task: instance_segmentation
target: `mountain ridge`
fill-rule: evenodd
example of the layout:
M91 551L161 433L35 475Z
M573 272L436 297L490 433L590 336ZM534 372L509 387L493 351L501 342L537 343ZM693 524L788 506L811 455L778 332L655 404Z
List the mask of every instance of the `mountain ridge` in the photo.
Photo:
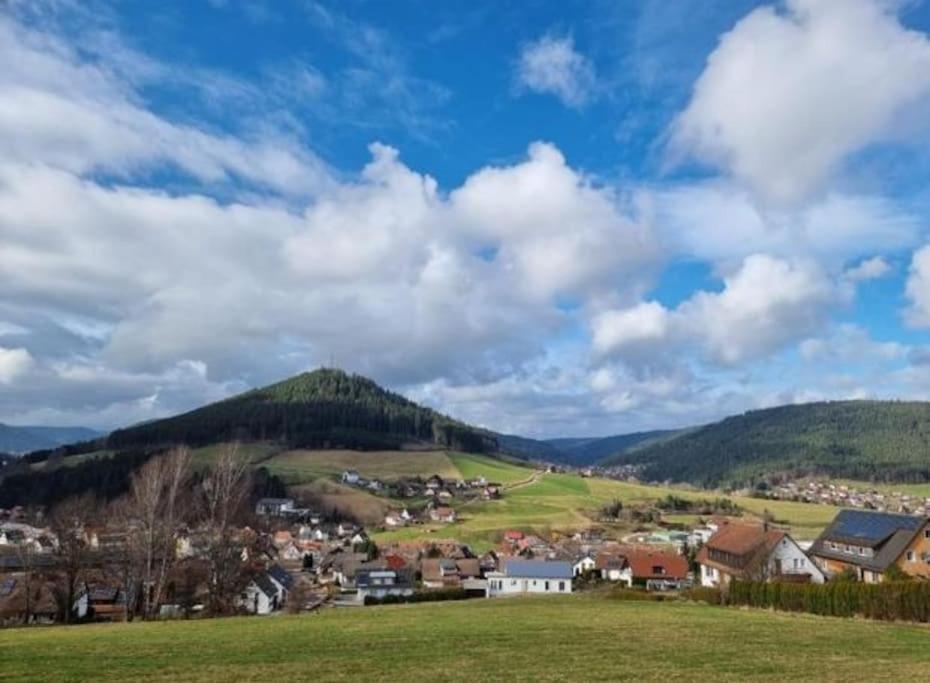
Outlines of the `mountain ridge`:
M751 411L690 430L673 438L603 460L604 465L632 464L642 466L642 476L645 480L686 482L705 487L754 485L779 476L822 475L854 479L905 482L930 482L930 402L861 400L820 402L787 405Z
M5 452L11 454L22 454L37 450L53 448L74 442L87 440L99 437L101 433L85 427L53 427L28 425L24 426L12 425L0 423L0 452Z

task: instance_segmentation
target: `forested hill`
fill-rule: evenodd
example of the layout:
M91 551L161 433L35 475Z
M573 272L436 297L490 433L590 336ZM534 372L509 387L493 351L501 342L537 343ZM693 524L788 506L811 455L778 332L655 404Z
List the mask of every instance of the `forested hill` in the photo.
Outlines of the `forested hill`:
M786 406L750 412L687 432L675 438L607 459L603 464L636 463L644 465L643 479L683 481L705 486L753 484L775 474L807 475L816 474L858 479L902 482L930 480L930 402L841 401Z
M180 444L198 446L227 441L278 441L293 447L339 447L363 449L394 449L411 443L432 444L474 452L491 452L497 449L496 439L489 433L461 423L382 388L370 379L333 369L320 369L221 401L178 416L115 431L107 439L106 447L113 449Z

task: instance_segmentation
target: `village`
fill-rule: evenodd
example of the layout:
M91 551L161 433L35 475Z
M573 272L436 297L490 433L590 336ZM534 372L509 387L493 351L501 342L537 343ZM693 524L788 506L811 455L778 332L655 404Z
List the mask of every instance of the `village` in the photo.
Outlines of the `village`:
M920 496L892 490L887 491L816 479L804 479L796 481L791 480L777 484L768 489L755 491L754 495L775 500L781 500L846 507L907 514L930 515L930 496Z
M170 544L144 558L139 571L139 523L135 520L56 527L39 511L20 508L0 511L0 625L13 625L199 617L223 614L269 615L402 602L573 593L609 585L632 591L685 592L695 587L726 590L733 580L819 584L840 578L870 583L903 576L930 578L930 521L928 517L846 507L813 543L796 541L787 530L769 522L742 516L739 509L701 517L691 529L655 528L615 539L597 528L545 535L517 529L503 530L493 547L477 550L455 539L456 504L502 496L502 488L481 478L470 481L445 481L437 475L388 483L365 479L350 469L339 478L346 485L365 488L391 486L412 498L428 497L426 505L389 511L381 524L371 528L300 506L294 498L261 498L254 502L247 525L230 528L218 544L215 528L178 525L170 531ZM446 537L374 542L371 533L428 522L445 524Z

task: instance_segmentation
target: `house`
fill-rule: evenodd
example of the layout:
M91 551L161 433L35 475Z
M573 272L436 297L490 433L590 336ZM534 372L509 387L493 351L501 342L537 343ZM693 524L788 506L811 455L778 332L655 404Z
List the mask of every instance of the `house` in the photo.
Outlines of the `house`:
M433 492L443 488L444 484L443 479L437 475L432 475L425 483L426 488Z
M690 585L688 560L683 556L673 552L665 552L654 550L633 549L625 555L626 566L624 580L628 586L637 585L644 585L649 590L659 590L678 589Z
M490 550L479 558L479 565L482 576L485 576L487 573L497 571L499 564L498 554L491 550Z
M432 521L447 523L454 523L456 520L456 513L453 508L445 506L439 506L430 510L429 514Z
M594 558L589 554L585 554L575 559L573 566L573 576L577 577L588 574L595 570L596 562Z
M503 571L487 573L487 597L498 597L529 594L563 594L572 592L573 567L571 562L561 561L527 560L510 558L505 562Z
M387 513L384 520L385 526L393 528L406 526L407 522L400 513L392 511L392 512Z
M358 485L360 479L360 475L357 471L353 470L347 470L342 473L341 478L342 483L350 485Z
M106 584L85 584L82 587L73 607L73 612L78 619L93 619L97 621L119 621L125 619L126 609L126 595L118 586Z
M363 602L369 596L383 598L389 595L402 596L408 596L413 594L413 583L409 570L375 569L365 569L359 571L356 576L357 600Z
M279 517L286 516L294 511L295 507L293 498L260 498L256 504L255 513L261 516Z
M516 530L509 530L504 533L504 542L511 544L515 544L522 540L524 536L523 532Z
M254 577L247 585L240 598L240 605L245 611L259 615L266 615L278 610L283 606L287 591L285 587L280 583L268 572L264 572Z
M734 579L746 580L807 581L814 583L823 583L825 579L824 573L808 557L793 538L785 532L762 525L731 522L718 528L698 552L697 561L700 565L700 585L707 587L726 587Z
M849 570L854 572L859 580L870 583L879 582L893 565L906 574L917 577L930 578L930 520L926 517L884 513L857 509L845 509L840 511L834 520L815 541L809 552L819 567L830 576Z
M424 586L428 588L460 588L466 580L479 578L481 574L480 560L473 558L452 559L442 558L435 559L424 559L421 564L421 575Z
M609 581L623 581L630 578L627 562L624 555L617 553L599 553L595 559L595 571L599 573L601 579Z
M485 486L483 492L483 497L487 500L495 500L501 498L501 490L499 485L494 484L490 484Z
M29 582L23 573L0 575L0 626L9 625L19 625L27 622L31 623L48 624L54 623L58 614L57 604L53 594L54 583L33 577ZM27 585L29 593L27 597Z

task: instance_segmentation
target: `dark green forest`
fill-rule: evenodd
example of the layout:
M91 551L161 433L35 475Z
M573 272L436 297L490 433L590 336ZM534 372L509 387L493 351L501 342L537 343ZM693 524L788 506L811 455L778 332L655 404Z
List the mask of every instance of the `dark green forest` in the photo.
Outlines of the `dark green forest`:
M333 369L320 369L174 417L115 431L106 440L106 448L117 450L130 447L145 447L184 444L195 447L226 441L274 441L292 447L312 448L395 449L412 442L432 444L472 452L494 452L498 444L493 435L461 423L382 388L370 379Z
M642 478L652 481L680 481L708 487L753 485L777 475L801 476L819 475L876 481L901 482L930 482L930 402L841 401L786 406L750 412L690 431L670 440L647 446L642 449L608 458L601 464L640 464L644 466Z

